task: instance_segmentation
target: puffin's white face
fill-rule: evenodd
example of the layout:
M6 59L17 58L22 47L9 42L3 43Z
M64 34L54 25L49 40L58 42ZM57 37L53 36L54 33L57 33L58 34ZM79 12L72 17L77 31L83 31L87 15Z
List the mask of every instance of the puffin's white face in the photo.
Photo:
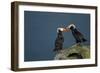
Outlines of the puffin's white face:
M71 28L71 27L75 28L77 27L73 24L71 24L66 28Z
M58 34L59 30L63 32L69 32L71 30L68 28L57 28L57 32Z
M59 30L63 32L64 30L64 28L57 28L57 32L58 34Z
M74 24L70 24L68 27L64 28L61 27L57 28L57 32L58 34L59 30L62 32L69 32L70 31L70 27L73 26L75 28L76 28Z

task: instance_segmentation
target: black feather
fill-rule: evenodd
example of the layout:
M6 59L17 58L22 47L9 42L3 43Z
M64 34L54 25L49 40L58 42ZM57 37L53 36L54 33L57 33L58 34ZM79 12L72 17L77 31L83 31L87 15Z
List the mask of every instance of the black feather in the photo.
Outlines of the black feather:
M53 51L57 51L62 49L63 47L64 38L62 33L63 32L59 30L58 35L57 33L57 37L55 41L55 47Z
M80 32L75 28L71 28L72 34L74 37L76 41L76 43L80 43L88 41L84 38L84 37L82 33Z

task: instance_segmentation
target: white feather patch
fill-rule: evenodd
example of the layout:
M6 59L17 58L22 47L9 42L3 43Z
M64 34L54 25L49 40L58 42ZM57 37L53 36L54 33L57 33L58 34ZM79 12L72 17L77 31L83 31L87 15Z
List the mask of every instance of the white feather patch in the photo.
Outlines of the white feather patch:
M71 28L73 26L75 28L77 27L73 24L71 24L66 28Z
M64 28L57 28L57 33L60 31L58 30L63 31L64 31Z

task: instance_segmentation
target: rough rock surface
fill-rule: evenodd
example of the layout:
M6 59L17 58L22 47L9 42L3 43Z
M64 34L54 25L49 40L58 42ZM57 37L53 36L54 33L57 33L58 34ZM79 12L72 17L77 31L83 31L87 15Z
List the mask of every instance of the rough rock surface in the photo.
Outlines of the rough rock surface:
M56 54L54 58L56 60L60 60L73 59L86 59L90 58L90 46L88 45L84 45L76 44L68 48L65 48L61 50L56 52Z

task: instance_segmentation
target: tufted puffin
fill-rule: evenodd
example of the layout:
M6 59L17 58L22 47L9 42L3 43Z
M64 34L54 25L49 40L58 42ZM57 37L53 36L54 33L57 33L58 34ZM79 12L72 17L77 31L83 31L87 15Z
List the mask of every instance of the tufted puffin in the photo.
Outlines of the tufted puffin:
M78 30L77 29L75 25L74 24L70 24L67 28L66 26L66 29L70 29L72 33L72 34L74 37L76 41L76 43L81 43L87 41L84 37L82 33Z
M63 32L67 29L61 28L57 28L57 36L55 42L55 47L53 51L58 51L62 49L63 49L63 45L64 39Z

